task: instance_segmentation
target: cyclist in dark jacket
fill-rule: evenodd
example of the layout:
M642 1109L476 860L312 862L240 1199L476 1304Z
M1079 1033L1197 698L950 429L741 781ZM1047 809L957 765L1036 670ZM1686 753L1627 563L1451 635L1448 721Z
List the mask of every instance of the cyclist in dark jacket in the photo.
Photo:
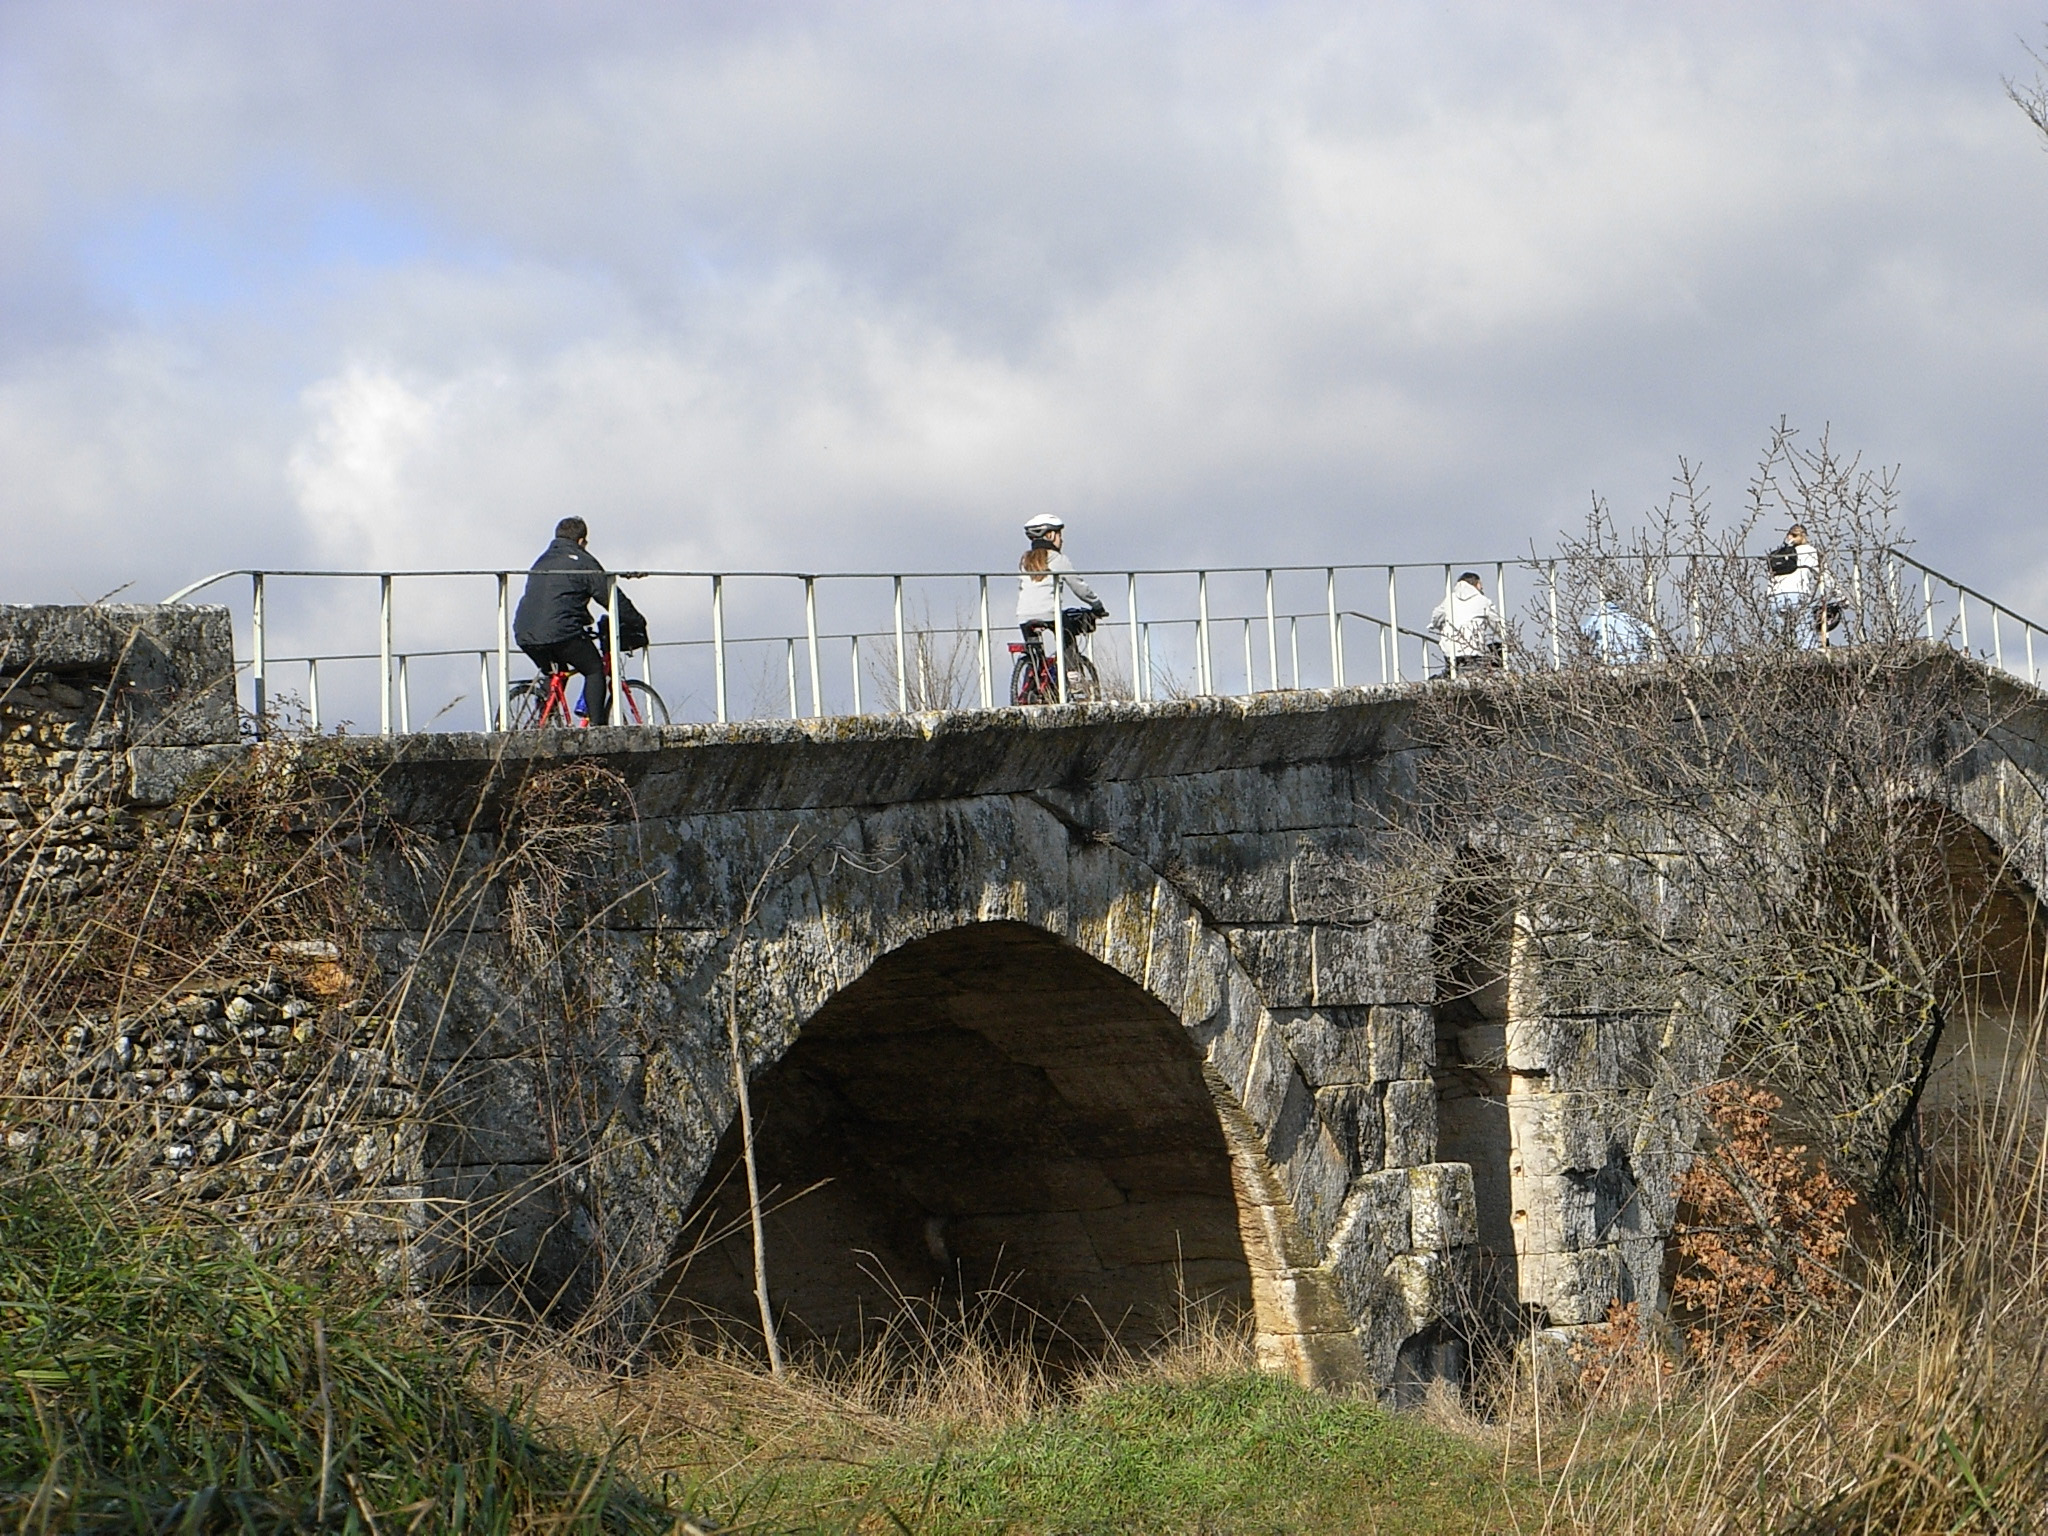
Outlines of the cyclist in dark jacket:
M544 673L557 666L577 671L584 679L587 717L591 724L605 724L609 718L609 681L601 653L588 632L590 603L607 605L612 579L587 548L588 526L579 516L560 520L552 543L533 565L514 617L514 640Z

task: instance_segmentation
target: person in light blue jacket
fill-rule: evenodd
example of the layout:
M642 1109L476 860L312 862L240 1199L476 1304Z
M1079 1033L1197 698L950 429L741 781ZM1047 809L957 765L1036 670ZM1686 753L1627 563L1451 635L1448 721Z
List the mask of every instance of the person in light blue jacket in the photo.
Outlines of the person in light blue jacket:
M1591 642L1596 658L1606 665L1631 665L1652 659L1652 630L1646 622L1626 609L1616 598L1609 596L1581 623L1581 632Z

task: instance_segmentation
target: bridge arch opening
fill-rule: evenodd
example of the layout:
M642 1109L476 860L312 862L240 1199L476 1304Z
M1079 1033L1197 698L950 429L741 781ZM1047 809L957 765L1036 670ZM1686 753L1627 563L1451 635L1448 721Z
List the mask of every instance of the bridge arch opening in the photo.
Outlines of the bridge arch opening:
M1939 1116L1976 1113L1995 1103L2010 1112L2037 1113L2047 1093L2039 1065L2048 1042L2048 907L2022 877L2013 853L1947 806L1924 804L1926 837L1942 861L1940 903L1953 915L1957 930L1954 944L1964 958L1962 995L1939 1051L1924 1103Z
M1522 1279L1518 1254L1526 1213L1518 1220L1512 1104L1517 1086L1507 1061L1514 923L1512 886L1503 860L1474 852L1435 912L1438 1159L1467 1164L1472 1170L1477 1244L1472 1311L1483 1327L1498 1328L1518 1318Z
M752 1082L757 1158L764 1195L767 1265L777 1324L792 1347L848 1352L871 1340L910 1300L968 1307L1057 1363L1156 1344L1190 1307L1241 1319L1254 1312L1252 1276L1224 1122L1198 1053L1177 1016L1133 981L1046 932L1026 924L994 921L941 932L885 955L810 1017L789 1052ZM738 1125L728 1128L684 1227L660 1294L663 1324L760 1346Z

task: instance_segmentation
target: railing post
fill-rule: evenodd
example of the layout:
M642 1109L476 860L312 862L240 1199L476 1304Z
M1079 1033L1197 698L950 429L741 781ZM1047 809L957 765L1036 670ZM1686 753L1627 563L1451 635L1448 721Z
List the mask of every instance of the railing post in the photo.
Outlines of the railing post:
M1931 574L1923 567L1923 595L1926 639L1931 643L1935 638L1935 629L1931 587Z
M1967 657L1971 652L1967 618L1967 602L1964 590L1960 585L1951 583L1957 595L1959 633L1963 652Z
M2003 661L2000 619L2000 608L1993 604L1991 611L1991 623L1993 642L1993 654L1995 664L2000 671L2005 670Z
M1450 605L1453 585L1452 568L1448 562L1443 565L1444 578L1445 628L1455 631L1454 612ZM1457 659L1442 644L1444 636L1438 635L1439 646L1445 662L1447 675L1454 679L1458 676ZM1427 675L1426 648L1424 654L1424 674Z
M1332 688L1344 687L1343 674L1340 653L1340 624L1336 592L1336 570L1334 566L1326 568L1326 596Z
M493 728L494 709L491 694L491 671L488 651L480 650L478 654L480 671L480 702L483 722L482 729L488 734Z
M1252 631L1254 620L1247 616L1243 621L1243 654L1246 684L1245 694L1249 696L1257 693L1253 659Z
M388 573L380 575L380 634L379 645L380 667L380 734L389 737L392 733L392 677L393 577Z
M907 663L903 611L903 577L898 575L893 578L894 631L896 654L897 704L899 712L908 712Z
M512 611L510 596L511 573L500 573L497 578L498 596L498 653L499 673L497 699L498 730L504 730L509 727L511 627Z
M1298 692L1301 686L1300 675L1300 653L1298 628L1299 616L1290 614L1290 644L1291 688Z
M722 575L714 574L711 578L711 614L713 638L713 658L716 720L720 723L728 722L727 668Z
M1062 620L1062 582L1059 573L1052 572L1053 618L1052 627L1054 663L1057 685L1057 702L1062 705L1068 703L1068 682L1064 651L1064 628Z
M1198 571L1198 622L1197 677L1199 694L1206 696L1212 693L1210 630L1207 584L1207 570Z
M1550 626L1550 637L1554 671L1562 668L1559 610L1557 588L1557 561L1553 558L1548 563L1548 591Z
M1127 574L1127 612L1131 638L1133 671L1132 676L1133 703L1142 703L1146 701L1148 679L1146 675L1144 648L1140 628L1138 596L1139 590L1138 574L1134 571Z
M852 712L856 717L863 713L861 690L859 645L859 634L850 635L850 661Z
M402 653L397 656L397 685L400 734L410 734L409 683L408 655Z
M267 734L266 646L265 627L265 580L263 572L255 572L252 577L252 699L255 728L259 738Z
M1278 658L1274 592L1274 577L1272 569L1265 570L1265 607L1270 687L1277 692L1279 687L1277 662Z
M307 658L307 686L309 721L311 729L316 736L320 731L321 725L317 667L318 663L317 658Z
M1644 620L1649 628L1649 644L1652 661L1660 662L1665 659L1664 655L1661 625L1654 620L1658 610L1655 585L1655 570L1652 557L1646 555L1644 575Z
M1505 562L1496 562L1496 579L1495 600L1499 616L1500 639L1502 644L1502 667L1506 669L1509 658L1506 642L1508 636L1509 604L1505 581Z
M607 595L608 636L608 704L606 725L621 726L625 721L623 691L622 648L619 615L618 575L608 572Z
M979 631L980 665L979 674L981 707L986 710L993 706L994 691L991 623L989 601L989 578L986 573L978 577L979 593Z
M819 643L815 596L815 576L808 575L804 577L807 636L807 653L810 675L811 713L814 719L822 716L822 685L819 652Z
M2038 686L2038 676L2035 669L2033 642L2034 630L2032 624L2023 620L2025 632L2025 644L2029 683Z
M800 712L797 688L796 642L794 637L788 637L785 642L786 646L786 656L789 716L792 720L800 718Z
M1397 567L1389 563L1388 570L1388 619L1393 667L1393 682L1398 683L1404 679L1399 658L1398 643L1400 628L1398 620L1397 583Z

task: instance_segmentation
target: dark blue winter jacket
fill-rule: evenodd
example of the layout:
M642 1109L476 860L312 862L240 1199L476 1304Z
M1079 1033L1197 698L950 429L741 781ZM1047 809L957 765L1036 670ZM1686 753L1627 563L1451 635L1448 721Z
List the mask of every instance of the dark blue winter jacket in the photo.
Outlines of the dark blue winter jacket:
M514 616L514 639L520 646L545 646L563 643L585 633L589 623L588 604L606 605L611 581L598 560L574 540L557 537L534 564Z

